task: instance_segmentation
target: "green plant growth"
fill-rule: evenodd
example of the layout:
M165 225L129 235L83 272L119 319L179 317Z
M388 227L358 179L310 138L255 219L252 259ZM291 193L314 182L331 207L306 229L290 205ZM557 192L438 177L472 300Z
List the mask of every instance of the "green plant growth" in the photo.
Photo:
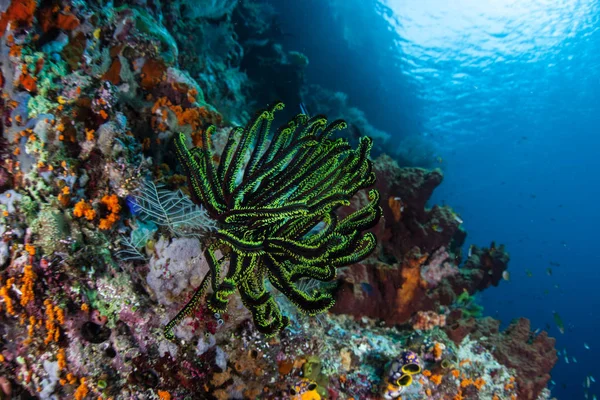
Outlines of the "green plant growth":
M368 256L376 245L375 235L363 232L374 226L380 217L379 194L376 190L369 190L369 204L340 219L335 211L342 206L348 206L356 192L374 184L375 176L369 156L373 141L366 137L362 138L357 149L352 149L345 139L330 139L333 132L346 127L344 121L336 121L328 125L325 117L299 114L271 135L270 130L275 111L283 109L283 103L276 104L258 113L245 127L232 129L218 163L211 149L210 139L215 127L204 130L201 147L187 149L185 135L179 134L175 139L176 154L187 175L193 200L203 206L216 223L216 229L206 241L204 254L211 268L190 301L165 328L166 337L173 338L172 329L195 308L210 284L213 291L207 306L214 312L225 312L229 296L238 290L244 304L252 314L257 330L269 335L275 334L289 324L272 295L266 288L266 281L283 294L301 311L313 315L329 309L335 302L330 292L317 289L302 291L298 284L304 277L329 282L336 276L336 268L354 263ZM221 280L222 261L229 260L226 276ZM218 250L224 255L219 261L214 253Z
M482 317L484 308L479 304L477 303L477 299L473 296L471 296L465 289L459 296L455 302L454 307L461 310L464 317L469 317L478 318Z

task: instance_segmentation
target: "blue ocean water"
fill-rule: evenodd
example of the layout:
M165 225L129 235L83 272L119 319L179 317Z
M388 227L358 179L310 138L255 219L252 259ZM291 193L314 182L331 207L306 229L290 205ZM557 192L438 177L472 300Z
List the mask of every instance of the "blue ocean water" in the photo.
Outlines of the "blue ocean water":
M507 246L511 256L510 279L480 295L487 314L501 320L505 327L512 319L523 316L531 319L533 328L547 329L557 340L560 358L552 373L555 385L551 385L553 395L562 399L584 398L585 391L600 397L600 386L582 387L588 375L600 378L600 341L596 332L600 325L600 257L598 249L600 214L596 201L600 196L597 173L600 169L600 3L593 0L516 1L512 0L384 0L312 0L300 2L289 0L272 2L280 14L285 44L305 53L311 61L306 80L347 93L349 103L365 111L368 120L376 127L393 135L387 148L445 172L445 179L431 202L450 204L460 215L468 232L467 244L488 245L492 239ZM552 316L556 311L565 322L565 332L560 334Z

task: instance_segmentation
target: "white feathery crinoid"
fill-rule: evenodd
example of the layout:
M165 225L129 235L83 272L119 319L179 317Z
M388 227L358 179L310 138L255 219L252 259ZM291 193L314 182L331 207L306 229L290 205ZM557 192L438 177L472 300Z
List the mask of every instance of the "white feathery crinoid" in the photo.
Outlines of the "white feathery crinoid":
M176 191L171 191L160 186L156 186L153 182L146 181L133 196L135 202L133 209L140 219L146 222L152 222L159 226L167 228L174 236L183 237L198 237L202 236L209 231L216 229L215 222L202 207L196 204L180 190Z

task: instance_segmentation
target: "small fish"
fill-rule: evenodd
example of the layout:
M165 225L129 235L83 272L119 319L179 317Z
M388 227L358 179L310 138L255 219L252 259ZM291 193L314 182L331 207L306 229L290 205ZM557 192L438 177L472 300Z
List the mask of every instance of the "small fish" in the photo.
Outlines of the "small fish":
M441 233L439 232L443 232L443 228L436 224L435 223L432 227L432 229L436 232Z
M551 268L548 267L547 270L546 269L548 275L551 276L552 276L552 272L553 273Z
M510 274L509 272L505 270L502 274L502 278L506 281L510 281Z
M574 357L572 357L572 361L573 363L577 363L577 359Z
M549 382L553 385L556 385L556 382L553 380L552 380Z
M590 378L588 375L586 378L586 384L587 388L590 388L591 383Z
M590 378L591 382L595 383L596 382L593 376L590 375Z
M597 400L597 399L596 395L593 395L593 400Z
M561 334L564 334L565 330L563 321L559 314L557 312L553 312L553 315L555 323Z
M472 256L473 248L475 246L471 245L470 245L468 249L468 257L471 257Z
M530 277L534 276L533 275L532 271L528 269L525 271L527 276Z
M541 328L537 328L533 333L536 337L541 331Z
M590 348L588 344L586 343L583 344L585 349L589 350Z
M440 156L439 155L436 159L437 162L441 164L442 162L443 164L443 158Z
M568 357L565 356L564 359L565 363L568 364L569 364L569 360Z

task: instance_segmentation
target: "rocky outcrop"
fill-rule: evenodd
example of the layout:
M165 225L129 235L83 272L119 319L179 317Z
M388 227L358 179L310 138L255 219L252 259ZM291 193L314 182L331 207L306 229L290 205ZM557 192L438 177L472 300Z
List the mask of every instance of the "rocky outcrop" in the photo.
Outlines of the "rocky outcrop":
M547 384L550 379L550 372L558 359L555 348L555 339L548 336L547 332L543 331L536 335L530 328L530 321L524 317L514 321L505 331L500 331L500 322L491 318L471 319L459 319L448 325L445 329L450 339L459 344L468 335L475 340L479 340L482 346L490 350L497 360L502 364L516 371L516 385L519 399L536 399Z
M448 258L443 261L448 268L456 268L461 262L461 250L466 234L460 227L461 219L448 206L427 209L426 204L434 189L442 182L442 173L437 170L433 171L417 168L401 168L387 156L381 156L376 161L377 187L382 197L383 218L373 230L379 241L378 250L367 260L344 269L340 274L336 303L333 312L380 319L391 325L407 323L417 311L438 311L441 306L448 306L455 302L458 296L465 291L470 294L498 284L507 265L509 258L503 247L492 244L487 250L472 246L464 265L458 269L458 273L449 273L433 286L424 279L423 273L433 262L439 262L439 250L443 249Z

